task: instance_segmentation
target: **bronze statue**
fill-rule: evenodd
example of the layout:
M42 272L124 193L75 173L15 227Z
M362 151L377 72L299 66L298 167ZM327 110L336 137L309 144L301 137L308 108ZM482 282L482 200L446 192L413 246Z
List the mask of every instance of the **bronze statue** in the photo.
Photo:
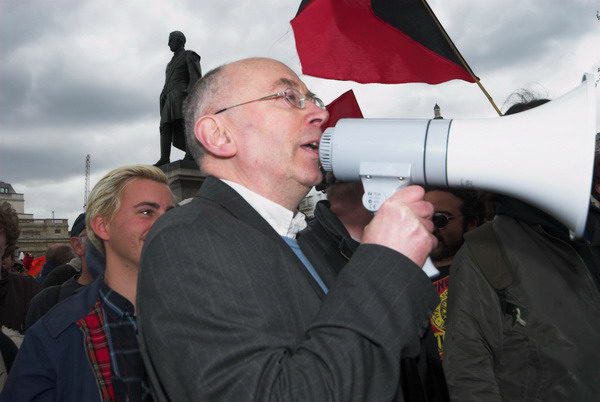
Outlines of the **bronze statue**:
M201 77L200 56L192 50L185 50L186 37L181 31L174 31L169 34L168 46L174 54L171 60L167 65L165 83L160 96L160 140L161 156L155 166L160 166L170 162L171 143L177 148L186 152L184 160L193 160L186 146L184 124L182 113L183 101L197 80Z

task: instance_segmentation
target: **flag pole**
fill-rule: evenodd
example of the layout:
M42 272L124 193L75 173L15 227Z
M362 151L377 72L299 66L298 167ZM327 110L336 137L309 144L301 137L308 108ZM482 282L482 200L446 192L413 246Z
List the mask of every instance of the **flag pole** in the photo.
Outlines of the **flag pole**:
M483 86L480 81L478 77L476 77L474 73L454 44L437 18L428 4L426 0L421 0L445 38L452 49L463 65L467 71L475 81L484 94L500 117L503 115L487 91Z

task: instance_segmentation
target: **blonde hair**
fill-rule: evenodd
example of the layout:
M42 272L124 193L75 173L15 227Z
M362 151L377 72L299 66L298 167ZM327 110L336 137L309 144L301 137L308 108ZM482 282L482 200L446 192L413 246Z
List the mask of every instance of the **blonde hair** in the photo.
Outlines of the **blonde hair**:
M134 180L141 179L146 179L155 181L164 184L168 186L168 179L164 172L157 167L146 165L133 165L116 168L108 173L97 183L89 194L86 212L86 228L88 228L87 234L90 240L98 250L104 254L104 247L102 241L94 232L90 223L98 215L103 216L110 223L120 209L122 192L127 185Z

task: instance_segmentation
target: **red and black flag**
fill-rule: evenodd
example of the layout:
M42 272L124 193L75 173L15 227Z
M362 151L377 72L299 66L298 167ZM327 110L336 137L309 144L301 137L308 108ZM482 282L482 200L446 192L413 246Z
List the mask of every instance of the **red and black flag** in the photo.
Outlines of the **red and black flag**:
M457 78L474 83L475 79L463 65L438 21L425 0L303 0L295 17L291 22L294 32L298 52L304 74L323 78L355 81L361 83L396 83L419 82L437 84Z
M334 127L338 121L343 118L363 118L363 115L359 105L352 89L349 90L341 95L329 104L326 107L329 113L329 118L325 125L321 127L323 131L329 127Z

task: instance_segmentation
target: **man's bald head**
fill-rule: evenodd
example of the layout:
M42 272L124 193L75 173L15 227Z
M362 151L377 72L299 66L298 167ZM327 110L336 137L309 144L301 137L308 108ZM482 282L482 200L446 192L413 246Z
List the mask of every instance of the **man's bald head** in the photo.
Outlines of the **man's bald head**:
M186 109L186 126L190 147L201 169L204 173L235 182L289 209L293 209L312 186L321 181L323 175L319 169L318 146L322 133L321 126L328 118L328 113L322 106L322 102L311 92L294 71L282 63L275 60L264 58L253 58L233 62L207 74L193 87Z
M257 76L261 70L270 66L277 65L289 70L283 63L269 58L249 58L230 63L214 68L197 81L188 95L184 103L184 113L187 143L194 158L199 166L205 150L195 136L195 123L203 116L212 114L221 109L250 99L243 98L248 91L256 88L260 91L264 91L264 88L260 88L256 82Z

